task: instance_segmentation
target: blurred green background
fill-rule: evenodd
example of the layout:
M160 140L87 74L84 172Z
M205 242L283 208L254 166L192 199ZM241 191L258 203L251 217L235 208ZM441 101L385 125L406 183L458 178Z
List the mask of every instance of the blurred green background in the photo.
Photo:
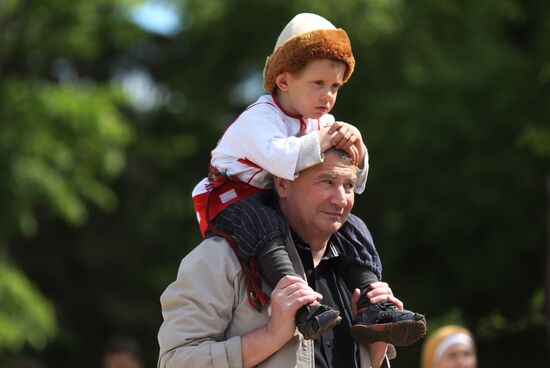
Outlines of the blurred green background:
M315 12L348 30L358 66L349 83L342 89L333 113L337 118L360 127L369 149L371 168L366 193L356 199L355 213L367 220L384 263L384 278L408 308L427 314L430 330L445 323L461 323L473 330L478 344L480 367L549 366L549 292L550 222L550 2L543 0L291 0L184 0L180 1L94 0L1 0L0 13L0 367L15 367L32 360L37 367L99 367L109 339L119 336L132 338L140 346L145 366L155 366L158 350L156 335L162 320L158 296L175 277L179 261L200 239L189 193L207 171L209 153L224 129L240 111L262 93L261 71L281 29L297 12ZM421 344L399 349L395 367L418 367Z

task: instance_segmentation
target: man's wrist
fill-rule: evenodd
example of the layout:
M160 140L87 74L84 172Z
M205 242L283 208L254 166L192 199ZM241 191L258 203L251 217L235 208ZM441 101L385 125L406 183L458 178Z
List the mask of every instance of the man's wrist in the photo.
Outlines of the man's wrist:
M291 339L289 337L285 339L284 334L276 333L269 323L242 336L241 337L243 367L252 367L257 365L282 348L287 341Z
M288 342L292 337L294 333L288 333L279 330L281 329L273 326L274 322L270 320L264 327L264 332L272 343L277 346L277 350L278 349Z
M368 347L372 367L377 368L383 367L386 357L388 347L387 343L378 342L378 343L369 344Z

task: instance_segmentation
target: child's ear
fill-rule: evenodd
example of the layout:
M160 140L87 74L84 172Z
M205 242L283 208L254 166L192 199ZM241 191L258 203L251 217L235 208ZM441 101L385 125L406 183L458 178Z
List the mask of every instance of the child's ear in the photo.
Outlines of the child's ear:
M285 92L289 89L288 85L289 73L287 72L285 72L278 75L275 80L277 88L281 91Z

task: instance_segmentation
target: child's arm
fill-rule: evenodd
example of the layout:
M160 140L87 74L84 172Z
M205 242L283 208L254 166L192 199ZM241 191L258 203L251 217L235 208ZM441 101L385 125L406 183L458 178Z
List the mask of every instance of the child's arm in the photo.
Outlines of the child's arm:
M295 168L295 173L298 173L303 170L322 162L322 153L333 146L331 142L332 136L336 133L329 134L330 126L327 126L317 131L313 131L299 138L300 145L298 157Z
M309 134L299 137L291 135L289 129L283 120L279 119L269 111L265 111L266 107L260 106L244 113L228 128L220 140L217 147L212 152L212 163L214 167L225 168L231 165L232 161L243 159L272 174L290 180L294 180L298 161L304 150L305 161L311 161L315 163L321 162L317 132L313 138ZM239 171L230 173L239 175ZM317 148L315 153L315 144Z
M332 146L330 128L326 127L299 137L289 135L288 128L284 122L273 116L271 111L257 111L259 107L245 112L228 128L220 140L217 147L212 151L212 165L225 170L235 158L249 161L274 175L290 180L294 180L296 174L307 168L322 162L322 153Z
M254 164L259 168L267 171L273 175L294 181L296 174L305 169L320 163L323 161L322 153L332 146L332 137L328 133L330 127L326 126L319 130L315 130L301 136L293 136L285 122L277 117L264 106L258 106L243 113L233 124L229 126L216 147L212 152L212 165L218 168L227 169L231 161L238 161L245 160ZM230 172L235 174L239 175L239 172Z
M337 133L337 129L334 128L334 124L327 126L317 131L318 137L319 137L319 141L320 151L324 152L334 146L333 141L333 140Z

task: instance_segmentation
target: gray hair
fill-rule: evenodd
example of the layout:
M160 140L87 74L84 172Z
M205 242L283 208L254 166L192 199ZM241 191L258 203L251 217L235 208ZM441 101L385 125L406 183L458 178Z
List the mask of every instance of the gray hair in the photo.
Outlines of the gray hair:
M348 165L351 165L353 162L351 156L346 152L342 150L333 147L324 152L324 157L328 154L333 154L339 159L341 163Z

